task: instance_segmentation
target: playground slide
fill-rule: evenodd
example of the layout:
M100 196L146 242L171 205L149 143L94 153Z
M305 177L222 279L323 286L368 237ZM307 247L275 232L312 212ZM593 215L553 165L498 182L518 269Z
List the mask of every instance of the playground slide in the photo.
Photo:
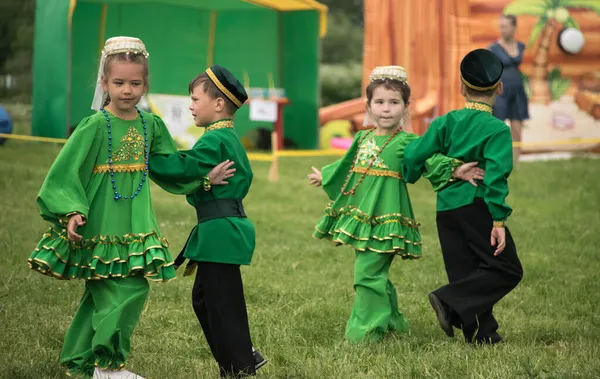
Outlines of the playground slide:
M319 111L319 121L321 126L322 126L330 121L337 120L351 120L355 116L359 114L364 115L366 98L359 98L320 108Z

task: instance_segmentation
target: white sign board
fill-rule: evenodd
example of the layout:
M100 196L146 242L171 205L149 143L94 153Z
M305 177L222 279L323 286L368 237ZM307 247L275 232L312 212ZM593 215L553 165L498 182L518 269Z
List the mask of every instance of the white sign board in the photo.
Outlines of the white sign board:
M273 101L265 100L250 100L250 120L254 121L273 122L277 121L277 102Z
M204 128L199 128L194 125L194 120L189 109L191 102L189 96L184 96L161 94L149 94L147 97L148 107L162 118L172 136L179 145L184 148L191 148L197 140L202 134Z

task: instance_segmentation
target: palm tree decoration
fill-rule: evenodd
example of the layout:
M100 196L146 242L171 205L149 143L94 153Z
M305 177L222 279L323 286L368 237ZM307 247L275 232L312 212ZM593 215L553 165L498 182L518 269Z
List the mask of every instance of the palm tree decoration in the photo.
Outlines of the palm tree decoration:
M571 16L567 8L582 8L592 10L600 15L600 0L515 0L507 5L504 9L504 14L511 15L530 15L538 17L538 21L533 28L529 38L529 43L530 47L541 36L535 55L532 74L530 81L531 95L531 102L535 103L548 104L553 98L548 80L549 73L548 58L550 45L553 33L559 26L566 27L571 27L579 29L579 25Z

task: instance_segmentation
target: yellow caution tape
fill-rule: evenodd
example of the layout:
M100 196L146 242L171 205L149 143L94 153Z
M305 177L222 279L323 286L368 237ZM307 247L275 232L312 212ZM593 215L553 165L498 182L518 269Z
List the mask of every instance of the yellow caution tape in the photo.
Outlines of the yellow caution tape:
M314 157L337 156L343 156L346 151L338 149L321 149L319 150L285 150L275 152L275 157ZM576 138L578 139L563 140L544 142L514 142L513 147L537 147L563 145L579 145L600 144L600 138L590 138L592 139ZM68 139L29 136L25 135L9 134L0 133L0 138L14 139L19 140L56 143L64 144ZM260 153L248 152L249 159L255 161L270 161L274 158L273 154L267 153Z

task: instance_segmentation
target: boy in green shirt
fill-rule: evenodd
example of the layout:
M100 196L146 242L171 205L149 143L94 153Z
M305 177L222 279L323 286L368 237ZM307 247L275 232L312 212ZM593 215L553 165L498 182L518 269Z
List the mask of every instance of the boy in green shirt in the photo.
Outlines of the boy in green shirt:
M451 112L434 120L424 135L407 146L405 153L404 177L408 180L421 174L426 160L434 154L439 153L469 162L477 161L485 171L483 183L476 187L465 181L456 181L437 192L437 227L449 283L430 294L429 299L444 332L450 337L454 336L453 327L461 328L468 343L496 343L502 341L502 337L497 333L498 325L492 313L494 305L520 283L523 273L514 242L505 224L512 210L507 204L508 186L507 180L512 170L512 140L510 128L492 115L492 105L502 90L500 79L503 69L502 62L489 50L477 49L466 55L461 63L461 91L467 100L465 108Z
M187 201L196 209L198 224L194 227L182 252L175 261L175 267L179 266L187 259L191 260L186 269L186 274L197 271L192 293L192 304L214 357L219 365L221 377L254 375L256 369L266 362L252 346L249 329L240 265L250 265L255 246L255 227L245 213L242 201L248 193L253 176L249 160L239 137L234 129L233 114L247 101L247 94L241 83L225 68L215 64L190 82L189 89L192 101L190 108L197 126L205 127L205 132L192 149L174 154L155 155L151 158L152 178L155 182L182 182L197 174L199 168L211 168L223 161L235 162L236 171L234 176L230 177L227 185L211 187L209 178L205 178L204 188L187 195Z

